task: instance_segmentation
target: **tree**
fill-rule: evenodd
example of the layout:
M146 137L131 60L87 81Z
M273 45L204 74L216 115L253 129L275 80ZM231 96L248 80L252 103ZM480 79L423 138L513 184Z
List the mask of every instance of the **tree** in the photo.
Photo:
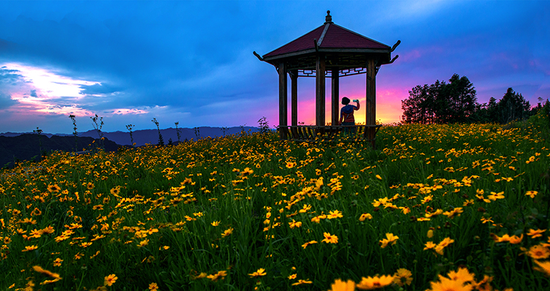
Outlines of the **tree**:
M444 87L445 92L444 97L447 98L449 107L450 115L447 122L455 123L459 122L463 123L469 121L475 110L477 102L476 91L467 77L461 77L457 74L454 74L448 82L451 82Z
M403 122L408 123L426 123L425 118L426 114L424 110L429 89L427 85L422 86L418 85L409 91L409 98L405 100L402 100L402 104L403 114L402 118Z
M473 120L473 116L479 104L477 103L476 92L471 82L465 76L461 77L455 73L448 82L436 80L435 84L414 87L409 93L409 98L402 101L402 106L403 112L402 121L406 123L444 123L467 122Z
M499 122L503 124L516 120L521 120L528 117L530 112L530 106L529 102L525 100L521 94L514 92L512 88L508 88L507 92L505 94L502 99L498 102L497 107L498 112L496 116Z

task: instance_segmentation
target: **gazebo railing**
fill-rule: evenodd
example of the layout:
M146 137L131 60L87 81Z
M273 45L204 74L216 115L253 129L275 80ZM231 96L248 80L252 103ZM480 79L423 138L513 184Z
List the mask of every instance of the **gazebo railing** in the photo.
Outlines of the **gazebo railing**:
M299 126L279 126L278 130L282 139L287 139L306 142L325 141L331 141L335 140L342 141L363 141L370 142L374 149L375 145L375 136L379 129L383 125L339 125L331 126L297 125Z

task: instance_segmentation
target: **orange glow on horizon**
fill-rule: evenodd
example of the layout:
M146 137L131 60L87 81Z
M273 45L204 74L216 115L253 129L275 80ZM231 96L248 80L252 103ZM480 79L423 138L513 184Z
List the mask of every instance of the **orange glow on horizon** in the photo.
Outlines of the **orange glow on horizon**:
M402 114L401 100L408 96L408 89L403 88L389 89L379 89L377 91L376 118L377 122L384 124L388 124L400 122ZM315 125L316 121L315 114L315 98L309 98L311 99L298 102L298 123L306 125ZM344 95L340 94L342 97L345 96L352 100L357 98L360 104L360 109L354 113L356 124L362 124L366 123L366 98L362 88L352 88L351 93ZM327 124L331 123L331 104L330 93L327 94L325 106L325 121ZM343 105L338 103L338 118L340 118L340 110ZM288 112L289 124L291 124L290 120L291 116L291 109L289 108ZM350 104L354 105L353 100Z

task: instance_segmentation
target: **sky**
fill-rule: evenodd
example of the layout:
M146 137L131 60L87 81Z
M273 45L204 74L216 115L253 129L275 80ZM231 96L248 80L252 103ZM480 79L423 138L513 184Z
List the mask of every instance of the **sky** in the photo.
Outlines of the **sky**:
M155 129L154 118L161 128L210 126L214 127L257 126L260 118L265 117L271 127L278 125L278 74L273 66L256 58L252 51L264 55L322 25L329 9L335 24L390 46L402 40L392 55L400 55L394 63L382 66L377 75L377 120L385 124L398 122L402 116L401 101L409 97L409 90L418 85L433 84L436 80L447 81L455 74L467 77L474 85L479 103L487 103L490 97L500 99L510 87L533 105L538 104L538 97L550 100L550 1L509 0L491 1L396 0L380 1L265 0L105 1L22 1L0 0L0 132L31 132L38 128L49 133L73 133L73 125L69 115L74 115L79 132L93 129L92 116L104 117L103 131L127 131L126 125L134 125L134 130ZM315 124L315 78L298 78L298 122L306 124ZM365 101L365 74L340 78L340 95ZM330 121L330 81L327 85L326 121ZM355 120L361 123L365 118L361 110Z

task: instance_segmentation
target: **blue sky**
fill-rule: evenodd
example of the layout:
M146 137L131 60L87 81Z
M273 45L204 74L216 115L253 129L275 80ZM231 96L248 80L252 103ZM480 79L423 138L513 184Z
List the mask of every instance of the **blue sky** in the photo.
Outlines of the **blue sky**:
M438 80L447 80L455 73L469 78L476 88L479 103L487 102L490 97L501 98L510 86L534 105L539 97L550 99L550 24L550 1L298 1L208 1L1 1L0 5L0 132L29 132L37 127L49 133L71 133L73 127L68 115L75 114L79 132L93 129L90 117L95 114L104 117L104 131L124 131L127 124L135 124L135 130L155 128L152 118L158 119L161 128L174 127L177 121L180 127L213 126L258 126L257 120L265 116L271 126L278 124L278 77L274 67L257 59L251 52L263 55L322 25L327 11L331 11L334 23L391 46L399 39L402 43L393 53L401 56L392 64L383 66L377 76L377 119L387 123L398 121L401 115L401 100L408 98L408 91L416 85L431 84ZM300 77L298 120L307 124L314 124L314 79ZM364 75L341 78L340 95L365 100Z

